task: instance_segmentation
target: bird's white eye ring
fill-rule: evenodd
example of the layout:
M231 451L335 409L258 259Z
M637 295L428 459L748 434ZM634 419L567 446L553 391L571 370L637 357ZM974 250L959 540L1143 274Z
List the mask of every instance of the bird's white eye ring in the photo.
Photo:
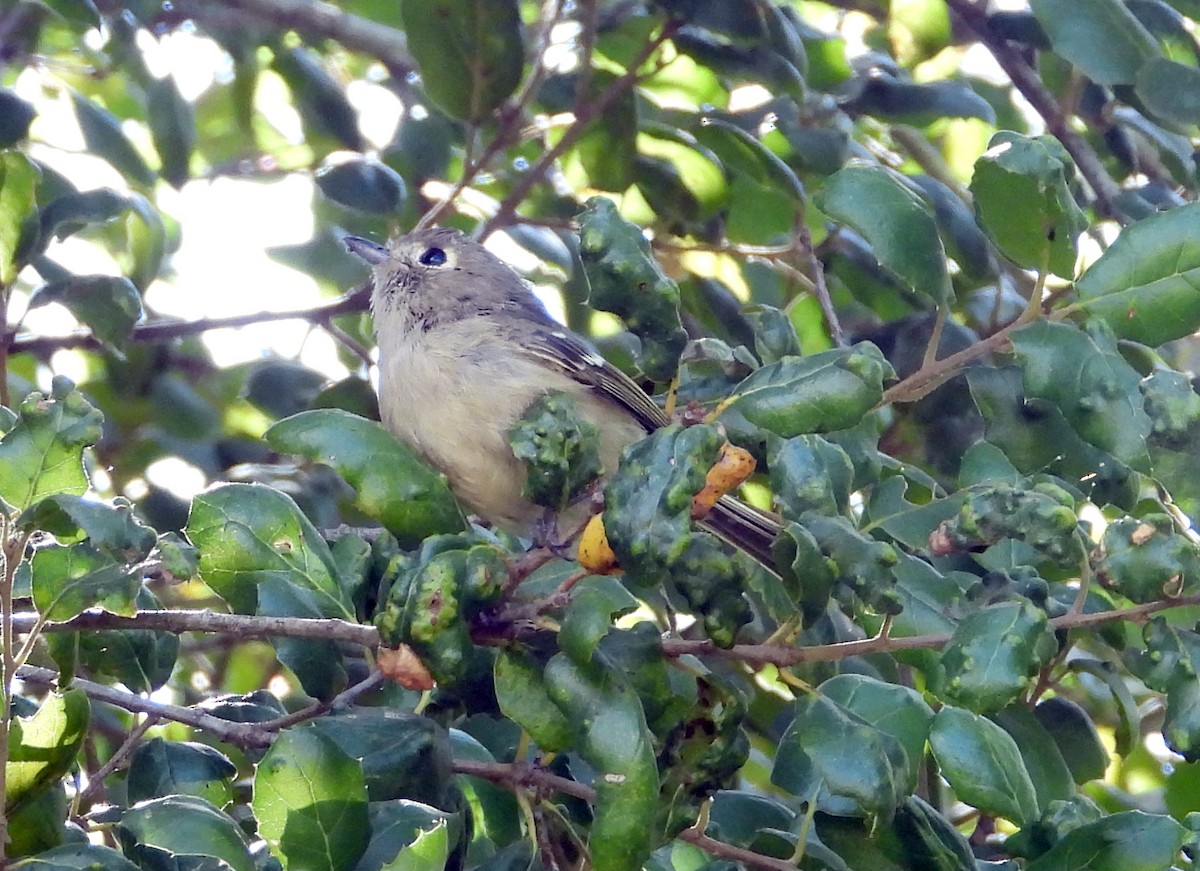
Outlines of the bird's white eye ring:
M437 247L430 247L421 254L418 259L421 264L429 266L439 266L447 263L447 257L445 251Z

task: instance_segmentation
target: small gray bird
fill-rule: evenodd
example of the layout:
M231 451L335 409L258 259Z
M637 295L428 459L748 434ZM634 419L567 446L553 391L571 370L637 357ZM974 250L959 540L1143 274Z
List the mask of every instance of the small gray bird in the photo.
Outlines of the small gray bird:
M525 469L509 447L508 433L533 402L549 392L563 392L572 398L581 414L599 428L603 468L615 471L622 448L669 422L663 411L635 383L578 336L553 320L521 277L503 261L454 228L423 229L400 238L387 248L358 237L346 237L347 248L372 266L374 281L372 305L379 348L379 393L382 418L388 429L445 474L461 504L492 524L526 535L542 515L542 509L521 497ZM726 496L703 521L705 526L774 571L770 548L780 529L773 516Z

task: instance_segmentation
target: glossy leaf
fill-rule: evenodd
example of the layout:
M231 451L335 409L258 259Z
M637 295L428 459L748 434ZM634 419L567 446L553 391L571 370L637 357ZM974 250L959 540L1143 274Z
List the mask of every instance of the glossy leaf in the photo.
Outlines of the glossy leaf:
M854 426L882 397L884 379L895 377L892 368L873 344L862 342L850 348L840 348L799 358L787 358L757 370L737 386L735 403L731 406L753 424L788 439L806 433L828 432Z
M151 81L146 90L148 120L154 144L161 163L160 173L165 181L178 188L190 177L189 165L192 153L195 147L196 131L192 106L182 96L174 78L169 76Z
M816 205L832 218L853 228L868 241L878 262L918 294L939 304L951 291L945 263L945 253L933 218L925 202L892 172L878 166L852 165L834 174L816 196Z
M651 254L649 245L639 227L621 219L612 200L595 196L588 201L580 218L580 252L591 293L590 302L594 307L617 314L642 341L643 349L641 364L648 377L665 382L674 376L686 338L679 317L679 290Z
M992 605L965 618L956 628L953 636L943 653L947 682L946 689L947 697L975 711L995 711L1012 702L1028 685L1030 681L1058 649L1044 612L1026 602L1012 602Z
M1080 68L1086 76L1101 85L1133 84L1141 67L1158 54L1158 47L1151 35L1120 0L1031 0L1031 9L1055 51Z
M233 820L207 801L194 796L172 795L147 801L127 810L121 818L118 835L126 854L137 857L159 855L165 851L183 861L220 861L235 871L253 871L254 867L245 836Z
M402 211L406 195L406 188L403 178L394 170L384 164L369 159L358 159L323 167L315 176L316 185L326 197L346 207L371 214L396 215Z
M276 451L300 454L333 467L356 491L356 506L367 515L377 519L406 546L413 546L431 534L462 530L464 522L443 476L435 472L378 424L337 409L323 409L303 412L273 425L263 436Z
M995 814L1022 825L1036 818L1040 812L1035 788L1024 766L1016 742L1000 727L984 718L959 708L945 706L934 716L930 736L930 747L942 773L960 800L985 812Z
M1128 227L1076 283L1081 309L1102 319L1117 336L1155 345L1192 333L1200 326L1200 293L1196 289L1196 276L1200 271L1200 248L1195 241L1200 230L1200 204L1188 204L1161 214L1151 216Z
M1074 167L1065 149L1052 136L1026 137L1002 131L994 136L987 151L976 161L971 189L979 222L991 240L1006 257L1025 269L1044 270L1069 278L1075 274L1076 239L1087 226L1086 218L1076 203L1070 188Z
M907 791L910 774L914 769L901 742L888 732L878 728L829 698L810 694L803 697L796 705L795 716L782 737L771 776L772 783L802 800L816 799L823 810L841 815L891 818Z
M514 0L403 0L401 10L409 45L422 75L424 86L431 100L446 114L472 124L479 124L508 98L520 83L524 56L521 39L519 9Z
M0 500L17 509L24 509L45 498L61 494L82 495L87 488L88 481L83 465L83 449L99 439L102 416L66 378L56 377L49 397L34 391L21 403L17 420L0 439Z
M40 174L35 164L19 152L0 152L0 285L7 286L15 279L18 265L15 260L21 240L23 223L33 210L35 202L35 192Z
M344 752L333 740L312 727L287 730L279 736L256 768L252 805L259 827L259 833L287 866L345 871L354 867L366 846L369 830L366 789L360 764Z
M99 607L107 611L128 616L136 611L134 599L141 586L141 572L139 568L117 561L86 542L67 546L49 545L36 549L30 561L34 603L45 618L57 622L68 621L89 608Z
M1174 863L1176 855L1188 836L1187 829L1168 816L1147 814L1140 811L1124 811L1071 831L1059 843L1028 866L1029 871L1137 871L1162 871Z
M155 175L137 149L122 131L120 119L106 108L76 92L71 93L75 114L88 150L103 158L128 179L138 184L149 185L155 181Z
M131 758L127 787L130 801L135 802L177 794L193 795L206 800L216 806L222 806L232 798L231 782L238 772L236 766L221 752L205 745L179 741L165 741L161 738L154 738L136 749Z

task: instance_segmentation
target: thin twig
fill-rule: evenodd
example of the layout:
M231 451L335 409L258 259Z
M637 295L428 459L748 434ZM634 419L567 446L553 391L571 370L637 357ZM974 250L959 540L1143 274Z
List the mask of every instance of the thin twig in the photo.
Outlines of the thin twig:
M657 36L648 41L623 75L617 78L595 101L576 105L574 121L555 145L545 151L500 203L495 213L479 229L478 237L482 239L498 228L508 224L516 210L553 164L564 153L581 137L590 123L601 115L623 95L633 88L641 77L641 67L667 41L673 36L679 25L674 21L666 21Z
M1057 138L1073 159L1080 173L1092 189L1096 201L1097 211L1102 215L1124 224L1129 222L1130 218L1117 203L1121 192L1118 184L1111 178L1094 150L1072 126L1071 121L1045 86L1037 71L1032 68L1015 48L993 34L988 24L987 4L961 0L947 0L948 5L990 51L1013 84L1045 122L1047 130Z
M370 284L357 287L332 300L303 308L279 311L269 311L191 321L165 320L136 326L126 342L164 342L212 330L243 327L261 323L285 320L298 320L324 325L337 316L366 311L369 305ZM23 352L46 355L61 349L101 347L91 331L84 329L58 336L49 336L22 334L6 336L11 353Z

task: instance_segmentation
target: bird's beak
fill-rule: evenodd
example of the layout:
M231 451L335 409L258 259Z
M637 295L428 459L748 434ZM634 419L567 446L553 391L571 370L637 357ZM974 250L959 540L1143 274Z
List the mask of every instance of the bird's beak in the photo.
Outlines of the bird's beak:
M391 259L388 250L384 247L361 237L353 236L345 236L343 241L349 251L373 266L386 262Z

